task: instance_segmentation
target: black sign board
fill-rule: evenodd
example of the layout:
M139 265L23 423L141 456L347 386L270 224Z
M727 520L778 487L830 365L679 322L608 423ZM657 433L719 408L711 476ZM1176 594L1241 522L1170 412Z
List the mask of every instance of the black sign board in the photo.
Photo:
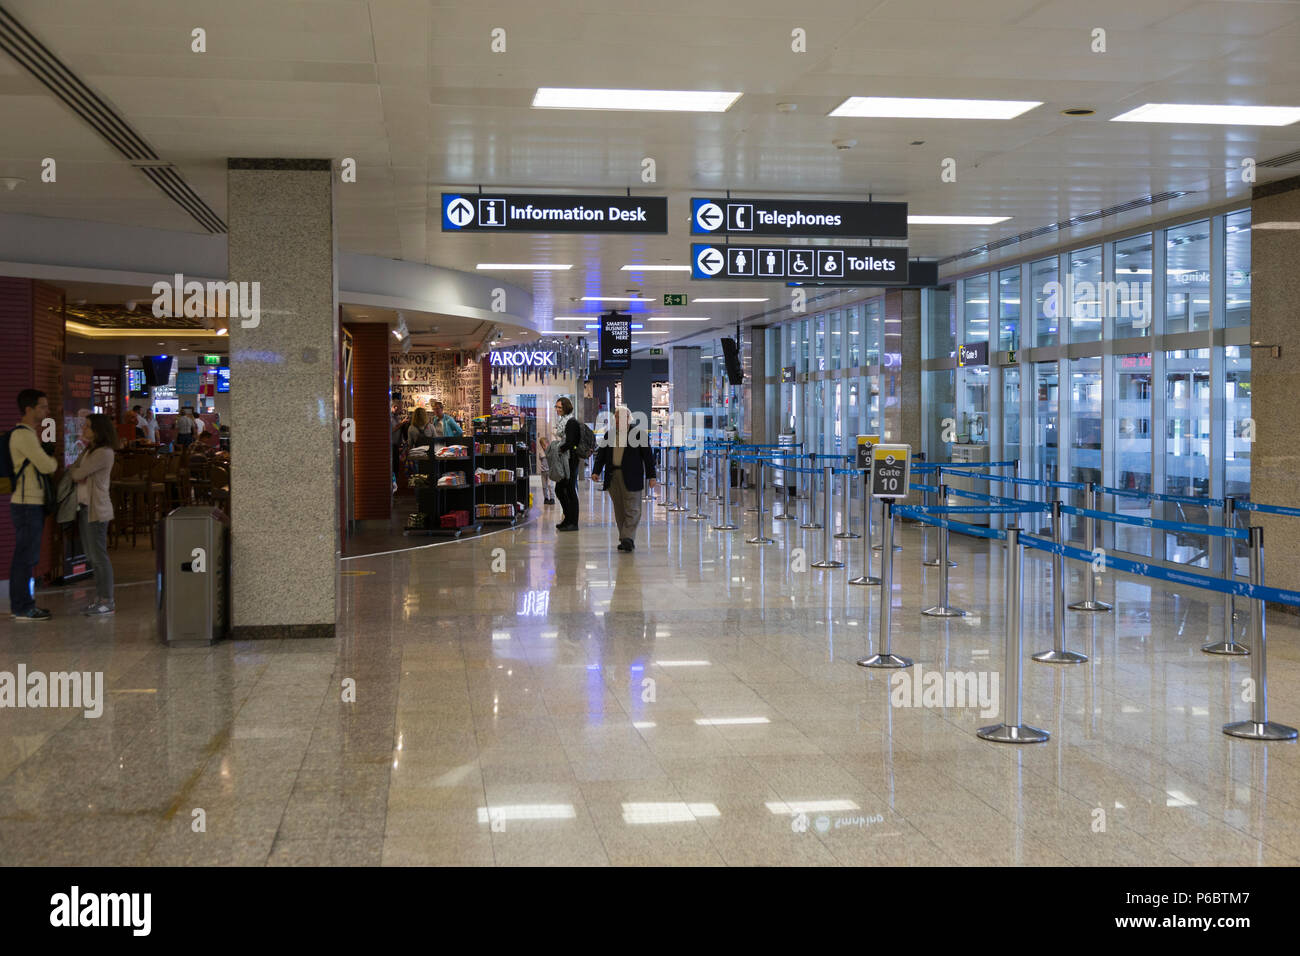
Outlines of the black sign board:
M667 234L667 202L665 197L442 193L442 232L501 232Z
M958 353L958 367L988 366L988 341L960 345Z
M693 243L692 248L692 279L709 279L775 281L827 280L840 285L906 285L908 278L907 249L902 247L858 247L737 245Z
M932 260L910 259L908 265L908 276L906 285L910 288L921 288L934 287L939 284L937 261ZM829 287L874 285L878 283L849 283L829 281L805 281L799 282L791 281L786 284L792 286L815 287ZM892 286L898 283L883 283Z
M631 322L630 315L611 312L602 315L600 319L599 342L600 368L604 370L615 370L630 368Z
M908 496L910 479L910 445L874 445L871 454L870 492L873 498L899 498Z
M907 238L907 203L883 202L702 198L692 198L691 231L693 235L742 238L754 236L901 239Z
M784 366L781 370L781 383L791 383L795 381L796 377L796 366Z

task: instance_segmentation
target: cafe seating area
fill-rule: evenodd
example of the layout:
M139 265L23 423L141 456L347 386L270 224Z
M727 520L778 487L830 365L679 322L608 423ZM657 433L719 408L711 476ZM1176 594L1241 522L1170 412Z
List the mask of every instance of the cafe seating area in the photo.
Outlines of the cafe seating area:
M191 445L172 452L164 445L131 444L117 451L110 484L115 516L109 527L108 538L109 548L116 548L129 537L132 549L142 537L147 540L151 549L155 547L155 532L158 522L174 508L189 505L212 505L230 513L230 454L204 445Z

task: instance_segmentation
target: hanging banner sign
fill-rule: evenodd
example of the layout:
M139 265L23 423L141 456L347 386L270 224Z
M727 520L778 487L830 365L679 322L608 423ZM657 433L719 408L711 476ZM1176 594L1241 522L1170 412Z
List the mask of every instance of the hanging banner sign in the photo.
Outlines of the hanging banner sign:
M560 195L476 194L442 193L442 232L490 232L667 234L667 200L663 197Z
M907 203L883 202L692 198L691 233L697 235L742 237L759 236L898 239L907 239Z
M772 247L761 245L719 245L694 243L691 249L692 279L789 281L829 279L840 285L906 284L909 279L907 249L902 247Z
M630 367L631 339L631 316L610 312L602 315L600 319L599 342L600 368L604 370L609 369L626 369Z

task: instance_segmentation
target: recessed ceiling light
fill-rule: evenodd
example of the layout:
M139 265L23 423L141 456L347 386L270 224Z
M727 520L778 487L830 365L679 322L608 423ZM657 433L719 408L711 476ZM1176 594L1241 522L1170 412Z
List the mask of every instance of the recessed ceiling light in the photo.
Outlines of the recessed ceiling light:
M1270 106L1179 104L1148 103L1112 118L1110 121L1160 123L1276 126L1285 126L1300 120L1300 107L1280 107Z
M659 265L631 264L622 266L621 271L631 271L635 272L644 271L691 271L690 265Z
M700 317L658 316L643 317L645 321L662 322L688 322L711 321L711 317Z
M571 269L573 264L536 263L532 264L522 263L480 263L475 266L480 270L491 270L504 271L508 270L525 271L562 271Z
M750 298L737 297L733 298L700 298L692 300L697 303L714 303L735 302L754 303L771 301L767 298Z
M1019 101L882 97L849 97L827 115L834 117L927 118L944 119L1012 119L1040 105L1042 101Z
M943 216L909 215L907 220L909 225L989 225L1010 220L1010 216Z
M741 92L648 90L562 88L538 88L531 107L542 109L641 110L650 111L726 112L740 97Z

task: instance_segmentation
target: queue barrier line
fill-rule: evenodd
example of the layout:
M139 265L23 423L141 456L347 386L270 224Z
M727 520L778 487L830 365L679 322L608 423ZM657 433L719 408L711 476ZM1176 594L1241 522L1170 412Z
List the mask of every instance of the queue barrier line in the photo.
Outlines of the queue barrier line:
M1140 492L1130 489L1123 489L1097 485L1098 493L1123 497L1144 499L1150 501L1161 501L1196 506L1204 506L1208 508L1221 509L1225 507L1225 500L1220 498L1206 498L1149 492Z
M1215 537L1233 538L1239 540L1249 540L1249 533L1247 529L1223 527L1171 521L1116 514L1062 504L1063 513L1082 517L1147 528L1159 528L1165 530Z
M964 468L973 469L1004 467L1011 467L1017 464L1017 460L1007 460L1009 461L975 463L965 462L917 462L912 465L912 471L930 471L938 469L960 469Z
M1234 505L1237 510L1253 511L1260 513L1296 517L1300 517L1300 508L1260 504L1247 501L1234 499Z
M1044 502L1037 502L1021 499L1011 498L960 489L950 486L946 489L950 495L976 500L985 501L993 504L1010 506L1014 505L1029 506L1026 510L1050 510L1050 503Z

